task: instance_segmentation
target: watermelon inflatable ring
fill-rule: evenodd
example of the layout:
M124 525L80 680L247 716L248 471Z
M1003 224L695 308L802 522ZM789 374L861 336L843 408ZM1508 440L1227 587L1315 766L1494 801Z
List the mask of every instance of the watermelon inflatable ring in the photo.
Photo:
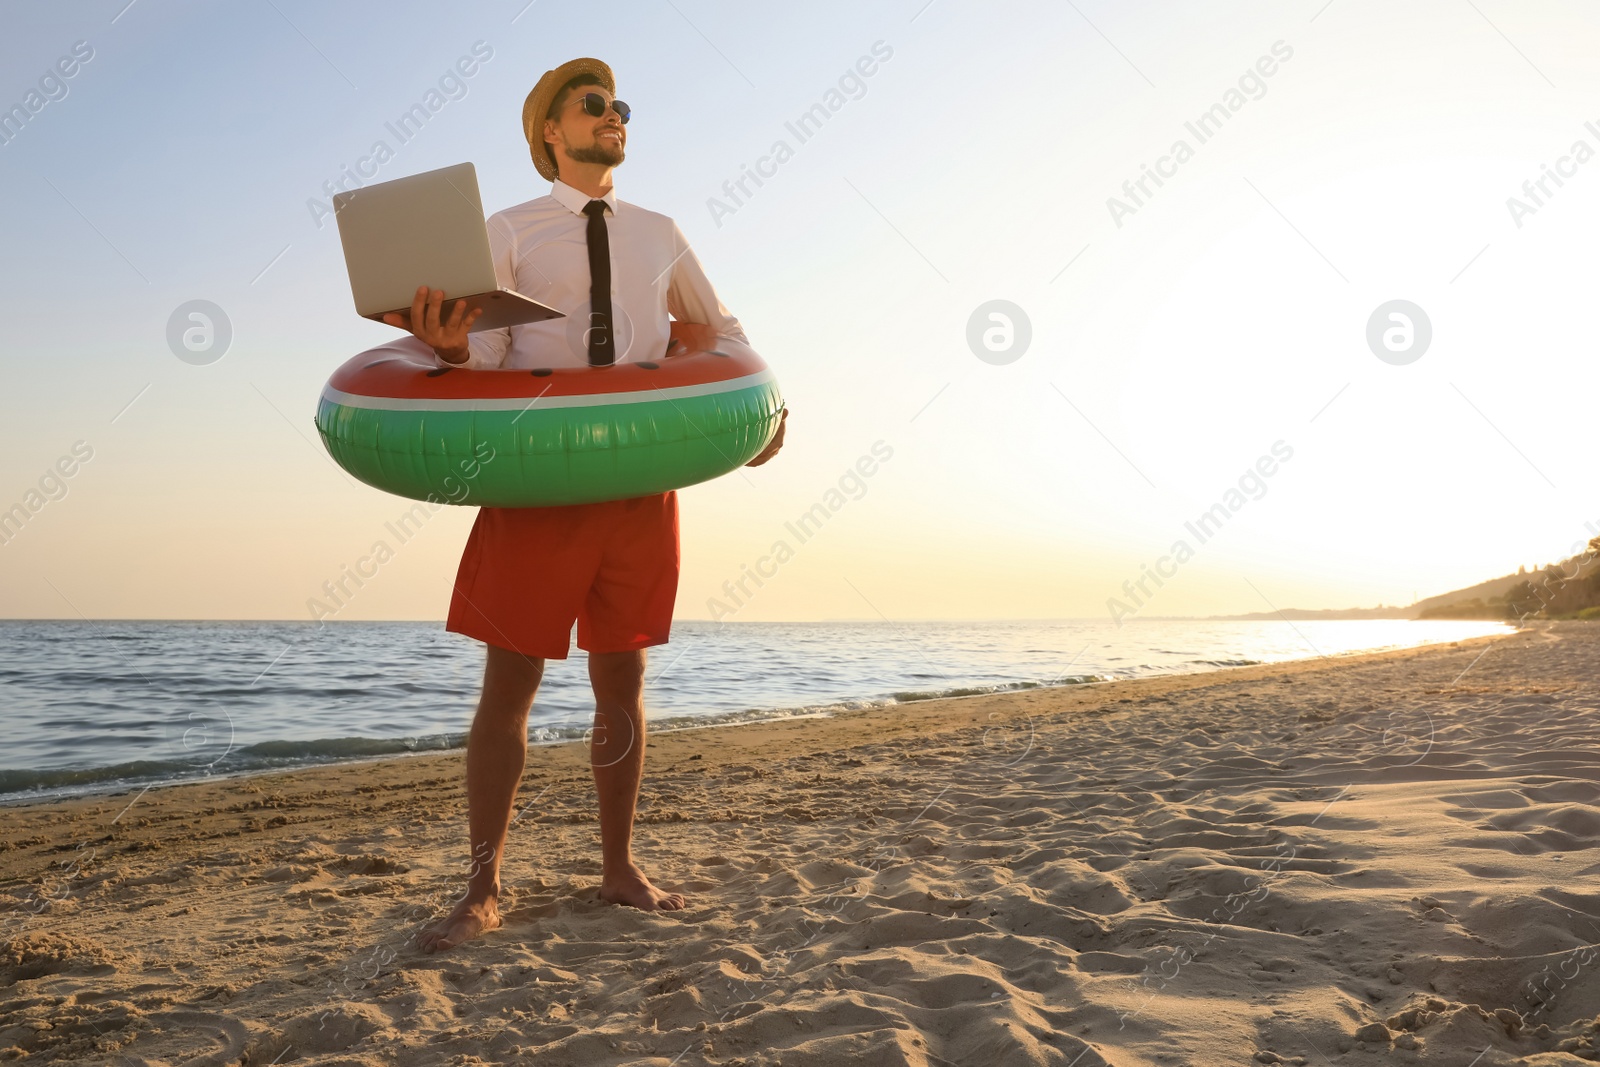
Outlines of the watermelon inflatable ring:
M696 484L732 471L756 457L776 434L783 402L773 373L753 350L696 324L671 323L672 345L662 358L597 367L473 370L440 366L431 348L410 334L359 354L336 370L322 392L314 422L330 454L341 467L366 484L413 499L492 507L554 506L643 496Z

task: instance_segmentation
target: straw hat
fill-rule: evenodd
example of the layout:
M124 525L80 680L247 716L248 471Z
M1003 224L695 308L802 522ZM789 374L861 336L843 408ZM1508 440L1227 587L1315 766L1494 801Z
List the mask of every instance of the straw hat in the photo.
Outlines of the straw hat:
M526 98L522 114L522 123L532 159L539 173L548 180L554 181L557 177L556 165L550 154L542 132L546 115L559 90L570 79L580 74L590 74L596 76L604 88L614 97L616 92L614 77L610 67L599 59L580 58L572 60L544 73Z

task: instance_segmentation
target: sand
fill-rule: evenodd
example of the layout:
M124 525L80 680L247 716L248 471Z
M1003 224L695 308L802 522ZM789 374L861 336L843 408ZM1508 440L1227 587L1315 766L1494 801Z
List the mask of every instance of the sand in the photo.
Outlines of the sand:
M1452 645L1097 685L925 702L840 717L652 734L634 847L656 884L690 898L685 911L651 914L601 903L594 791L583 744L533 748L507 850L505 927L438 957L421 954L410 937L462 889L467 867L461 751L0 810L0 1060L109 1064L653 1064L914 1065L1355 1063L1564 1064L1600 1059L1600 713L1600 624L1560 623Z

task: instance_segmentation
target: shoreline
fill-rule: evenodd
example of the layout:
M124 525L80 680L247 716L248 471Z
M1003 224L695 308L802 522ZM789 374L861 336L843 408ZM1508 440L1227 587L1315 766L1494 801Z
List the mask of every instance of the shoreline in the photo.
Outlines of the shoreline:
M687 730L757 727L780 721L835 718L843 714L869 714L893 707L932 702L966 700L1017 693L1123 684L1158 678L1205 675L1264 666L1268 667L1326 659L1330 660L1460 644L1462 641L1443 641L1366 651L1358 650L1255 663L1219 665L1212 661L1193 670L1156 673L1136 678L1100 679L1089 681L1049 683L1016 682L987 692L900 700L893 697L860 699L867 707L833 710L754 709L731 713L707 723L688 723L657 728L649 722L651 739ZM0 812L78 800L113 799L143 791L186 788L211 783L248 780L267 775L360 766L388 761L444 756L466 751L463 745L408 752L392 752L300 764L295 766L243 768L195 780L141 782L116 779L104 789L92 787L42 796L0 793ZM530 740L527 749L580 744L581 738ZM1511 635L1499 634L1462 639L1466 641L1495 641ZM757 715L748 721L729 721L733 715ZM470 723L470 716L458 731L464 740Z
M989 701L1034 694L1107 692L1111 687L1124 687L1132 699L1166 691L1162 683L1226 676L1228 672L1277 672L1319 663L1339 664L1406 656L1443 648L1475 648L1516 636L1512 634L1488 635L1455 641L1362 652L1335 653L1274 662L1221 667L1132 678L1069 684L882 704L867 708L842 710L823 716L792 716L738 723L721 722L649 732L646 743L653 750L657 742L666 743L682 733L712 730L771 730L791 721L849 722L900 709L921 709L918 719L942 717L968 702ZM397 753L288 768L262 768L190 782L180 782L160 787L163 795L189 790L222 789L230 782L264 778L335 777L350 767L373 767L417 761L464 760L465 746L410 753ZM114 792L0 802L0 812L35 811L46 808L76 808L138 794L141 786L118 787ZM536 751L558 751L582 745L581 738L528 743L529 766ZM765 736L750 748L766 743ZM143 791L155 794L155 785ZM1242 675L1252 681L1257 675Z

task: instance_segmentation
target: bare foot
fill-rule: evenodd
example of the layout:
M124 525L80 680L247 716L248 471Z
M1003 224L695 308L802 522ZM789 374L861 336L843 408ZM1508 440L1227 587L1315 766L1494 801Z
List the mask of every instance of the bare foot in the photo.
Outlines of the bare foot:
M463 899L449 915L418 933L417 942L424 952L431 953L447 950L484 932L498 928L502 924L495 896Z
M631 864L619 875L606 874L599 891L601 898L607 902L627 905L646 910L677 910L686 906L686 900L681 894L664 892L653 885L636 864Z

